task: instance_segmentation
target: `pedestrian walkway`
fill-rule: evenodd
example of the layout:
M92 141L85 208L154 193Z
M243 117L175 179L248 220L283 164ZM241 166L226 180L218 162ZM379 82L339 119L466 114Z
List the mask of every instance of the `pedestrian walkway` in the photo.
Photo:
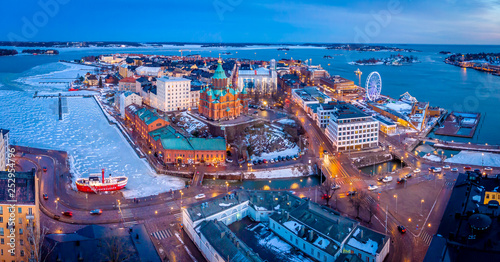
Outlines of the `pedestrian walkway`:
M151 235L155 237L156 239L160 240L168 238L173 236L172 231L171 233L170 229L164 229L166 230L162 230L152 233Z
M133 213L132 213L131 209L121 209L122 214L121 215L124 220L128 218L134 217Z
M453 186L455 182L456 181L446 181L445 184L447 186Z
M422 231L420 235L420 237L424 243L428 246L429 246L432 240L432 236L425 231Z
M174 217L176 220L181 221L182 219L182 213L178 213L174 215Z
M357 181L361 181L362 179L355 177L347 177L343 178L339 178L335 179L335 183L341 185L353 183Z

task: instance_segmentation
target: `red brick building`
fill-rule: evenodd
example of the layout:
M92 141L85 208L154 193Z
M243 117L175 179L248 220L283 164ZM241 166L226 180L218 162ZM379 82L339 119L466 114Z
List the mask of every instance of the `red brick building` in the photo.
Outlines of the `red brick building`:
M220 60L214 74L211 79L211 84L200 91L200 99L199 112L208 119L215 120L224 120L233 119L243 114L248 114L248 101L247 92L244 87L241 92L239 92L235 82L230 86L229 80L222 67L222 61Z

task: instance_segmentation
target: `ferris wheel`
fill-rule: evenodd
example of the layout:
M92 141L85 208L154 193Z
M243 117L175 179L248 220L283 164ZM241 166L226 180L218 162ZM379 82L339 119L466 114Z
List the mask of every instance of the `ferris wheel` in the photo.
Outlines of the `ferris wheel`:
M368 75L365 88L366 88L366 95L368 100L370 101L374 101L378 99L381 93L382 86L382 82L381 77L379 73L374 71L375 72L372 72Z

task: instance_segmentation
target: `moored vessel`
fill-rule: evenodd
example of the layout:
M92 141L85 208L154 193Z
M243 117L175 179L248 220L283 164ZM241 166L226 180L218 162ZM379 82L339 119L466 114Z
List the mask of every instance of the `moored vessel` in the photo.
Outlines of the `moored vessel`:
M77 179L75 183L78 191L85 192L93 192L95 193L109 191L114 191L122 189L127 185L128 178L124 176L120 176L114 177L110 175L108 178L105 178L104 169L102 169L102 174L96 173L90 174L88 178L81 178Z

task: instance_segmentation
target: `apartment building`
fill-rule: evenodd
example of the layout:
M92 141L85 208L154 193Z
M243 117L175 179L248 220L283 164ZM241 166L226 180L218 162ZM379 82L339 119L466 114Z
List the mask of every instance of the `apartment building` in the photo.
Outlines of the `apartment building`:
M151 106L165 112L180 110L188 110L190 102L191 80L183 78L177 77L163 77L157 79L157 85L156 94L150 93Z
M0 194L0 261L34 261L36 254L35 249L35 245L39 243L39 239L36 239L39 234L39 230L38 191L38 185L36 181L34 169L28 172L12 172L15 176L15 184L16 192L14 196L10 195L7 190L3 190ZM0 171L0 187L6 189L12 181L8 171Z
M371 148L378 146L379 122L369 115L350 104L343 102L339 102L336 106L334 113L330 115L330 120L328 123L325 133L326 135L337 149L337 151Z

